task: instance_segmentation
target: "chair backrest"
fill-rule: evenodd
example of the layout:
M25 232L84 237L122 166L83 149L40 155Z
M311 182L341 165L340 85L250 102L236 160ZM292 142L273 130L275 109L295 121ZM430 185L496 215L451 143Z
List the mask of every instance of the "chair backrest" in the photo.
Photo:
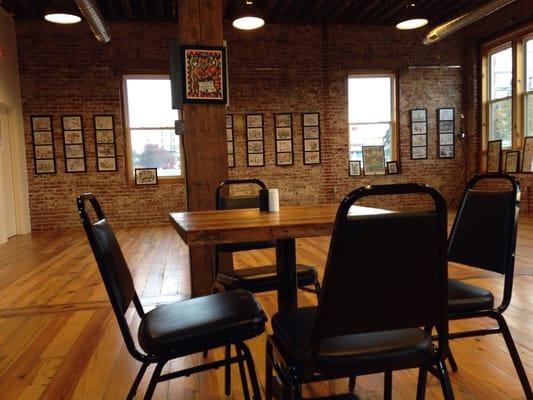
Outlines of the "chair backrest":
M228 179L220 183L216 190L216 209L229 209L252 208L259 208L259 195L258 190L255 195L223 196L221 193L223 189L233 185L256 185L262 189L266 189L266 185L259 179L234 179L232 180Z
M445 351L448 339L446 240L446 204L439 192L429 186L414 184L364 186L348 194L339 206L331 239L317 315L313 332L312 357L316 357L322 340L332 337L360 333L417 327L436 327L439 332L439 347ZM348 212L353 203L363 197L370 196L409 193L423 193L431 196L435 206L434 210L408 213L398 212L365 216L349 217Z
M505 274L512 274L514 267L514 255L515 251L520 192L518 180L512 176L503 174L478 174L471 178L467 184L450 234L448 246L448 259L452 261ZM504 179L508 187L504 191L483 187L475 189L476 184L491 179Z
M77 206L79 215L95 258L110 301L128 349L133 356L142 360L144 356L137 351L124 315L133 300L137 311L142 317L144 313L135 290L132 277L124 257L114 233L106 219L98 201L92 193L85 193L77 197ZM87 201L91 204L96 218L92 222L86 207Z

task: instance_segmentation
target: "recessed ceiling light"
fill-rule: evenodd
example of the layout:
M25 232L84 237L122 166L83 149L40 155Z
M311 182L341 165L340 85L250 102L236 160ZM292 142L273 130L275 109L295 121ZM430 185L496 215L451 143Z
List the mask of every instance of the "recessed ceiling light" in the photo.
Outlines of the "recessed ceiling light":
M408 30L415 29L419 28L428 24L428 20L424 11L413 2L411 2L404 7L401 12L396 28L400 30Z
M67 13L53 12L55 13L49 13L44 16L44 19L49 22L59 24L73 24L78 23L82 20L81 19L78 15Z

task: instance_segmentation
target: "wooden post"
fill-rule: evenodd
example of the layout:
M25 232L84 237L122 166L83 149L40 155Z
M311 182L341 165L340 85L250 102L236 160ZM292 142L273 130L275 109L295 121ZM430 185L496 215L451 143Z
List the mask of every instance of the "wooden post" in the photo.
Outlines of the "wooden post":
M221 181L227 178L227 165L225 123L225 106L221 104L184 104L182 110L182 116L185 128L183 139L187 200L189 211L208 210L215 208L215 189ZM180 44L222 46L223 42L223 0L179 0L178 5L178 28ZM191 293L193 297L211 292L212 278L213 248L208 249L191 247L189 254L191 274Z

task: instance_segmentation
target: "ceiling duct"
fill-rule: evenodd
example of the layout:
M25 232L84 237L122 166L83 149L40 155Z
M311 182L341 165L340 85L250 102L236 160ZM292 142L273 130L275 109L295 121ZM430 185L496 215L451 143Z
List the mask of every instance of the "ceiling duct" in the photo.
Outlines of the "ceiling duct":
M108 43L110 40L110 36L107 30L106 24L97 6L93 0L75 0L76 3L80 11L89 25L93 33L98 41L104 43Z
M423 42L426 45L432 44L463 28L468 25L473 23L491 14L515 1L516 0L493 0L487 4L483 5L476 9L444 23L436 27L427 34Z

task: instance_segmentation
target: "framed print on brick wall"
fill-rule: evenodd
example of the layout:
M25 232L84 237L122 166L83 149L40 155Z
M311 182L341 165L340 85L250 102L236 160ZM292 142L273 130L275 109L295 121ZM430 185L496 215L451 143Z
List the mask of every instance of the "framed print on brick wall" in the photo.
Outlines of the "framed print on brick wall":
M227 152L228 168L235 168L235 153L234 138L233 119L233 115L226 115L226 128L227 148Z
M112 171L117 171L117 162L116 149L115 134L114 115L93 115L95 135L96 154L97 164L97 171L105 172Z
M411 149L411 159L415 160L418 159L427 159L427 136L428 132L427 127L427 109L423 108L416 109L410 109Z
M439 108L437 111L437 120L438 142L438 158L455 158L455 108Z
M321 160L320 135L320 118L319 113L302 113L302 130L303 152L304 156L303 159L303 163L307 165L320 164Z
M63 141L65 164L65 169L67 173L86 172L86 159L84 141L82 117L81 115L64 115L62 118L62 125Z
M56 173L55 158L55 151L53 133L52 117L47 115L43 116L30 116L34 154L35 174L51 174Z
M247 165L250 167L261 167L265 165L264 152L264 142L263 119L263 114L246 114L246 133L247 155Z
M281 166L286 166L293 165L294 162L293 149L292 114L288 113L281 113L277 114L274 114L275 138L276 160L276 165Z

